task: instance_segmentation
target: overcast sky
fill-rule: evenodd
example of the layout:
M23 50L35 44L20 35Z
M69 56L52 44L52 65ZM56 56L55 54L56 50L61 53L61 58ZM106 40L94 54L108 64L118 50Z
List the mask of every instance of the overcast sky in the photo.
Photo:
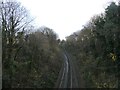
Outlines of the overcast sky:
M104 12L105 7L112 1L117 1L115 0L17 0L21 2L23 6L24 6L29 10L31 15L36 18L35 21L36 25L40 27L41 26L46 26L52 29L58 34L60 39L64 39L67 36L71 34L76 31L80 30L82 27L84 25L89 21L91 17L102 12Z

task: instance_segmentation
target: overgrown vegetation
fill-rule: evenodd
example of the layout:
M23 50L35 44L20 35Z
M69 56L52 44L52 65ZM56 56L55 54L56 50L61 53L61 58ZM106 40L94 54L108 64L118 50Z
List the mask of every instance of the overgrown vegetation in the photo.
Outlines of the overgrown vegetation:
M66 38L66 41L61 41L57 37L56 33L51 29L47 27L42 27L35 29L34 25L31 25L31 20L25 8L21 6L18 2L15 1L13 2L9 0L9 2L0 2L0 29L2 32L2 84L3 88L53 88L57 80L60 69L62 65L63 58L62 49L63 45L73 59L76 64L79 68L79 70L77 69L78 74L84 79L86 89L87 88L120 88L120 3L117 4L113 2L106 8L104 13L99 15L94 16L89 22L89 23L85 25L83 29L73 34Z
M32 19L28 18L28 14L25 8L20 5L20 3L13 1L15 2L9 1L11 2L0 2L0 28L2 31L2 75L2 87L5 88L53 88L57 80L58 76L61 66L63 58L62 53L60 49L59 44L57 39L57 35L53 32L53 30L47 27L42 27L36 30L30 25L31 20ZM30 30L35 32L30 32L28 33L29 29Z
M71 53L71 54L75 59L78 64L79 68L80 75L81 75L85 82L85 87L94 88L92 87L99 88L115 88L120 87L120 2L118 5L113 2L105 9L105 13L95 16L90 20L88 24L84 26L84 28L80 31L73 34L66 38L67 39L65 45L65 46L67 49L67 51Z

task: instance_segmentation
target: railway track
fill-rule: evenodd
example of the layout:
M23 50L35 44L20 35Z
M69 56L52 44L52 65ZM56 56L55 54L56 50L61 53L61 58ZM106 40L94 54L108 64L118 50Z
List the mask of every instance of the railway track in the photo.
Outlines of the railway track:
M64 53L64 62L61 69L59 77L57 83L56 88L78 88L78 83L75 70L74 66L66 51Z

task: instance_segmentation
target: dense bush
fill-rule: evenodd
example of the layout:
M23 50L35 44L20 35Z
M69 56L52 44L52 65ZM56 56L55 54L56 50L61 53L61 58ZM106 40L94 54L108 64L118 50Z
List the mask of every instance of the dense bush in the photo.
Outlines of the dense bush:
M31 27L31 26L28 21L31 20L26 17L28 16L26 10L26 9L21 6L20 3L13 1L15 2L0 2L0 28L2 31L2 54L3 52L2 59L2 70L3 74L2 77L2 84L3 88L9 88L7 87L16 88L53 88L57 80L58 76L61 66L63 58L62 53L60 49L59 44L57 40L57 36L53 31L52 29L45 27L41 27L41 28L37 30ZM31 30L28 34L27 30L28 31ZM36 32L31 32L31 31L35 31Z
M77 59L74 60L78 63L80 75L84 78L85 83L86 87L108 88L115 88L120 87L120 64L119 66L120 60L120 19L120 4L116 5L113 1L105 10L105 13L95 16L90 20L88 24L84 26L84 28L80 31L73 34L68 37L67 38L65 46L67 48L68 52L70 52L73 57Z

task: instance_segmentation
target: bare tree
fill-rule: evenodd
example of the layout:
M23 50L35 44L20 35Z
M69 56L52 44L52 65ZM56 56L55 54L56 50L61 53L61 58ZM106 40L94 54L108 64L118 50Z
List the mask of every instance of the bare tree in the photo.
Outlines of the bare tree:
M3 61L3 71L5 67L6 68L9 68L9 75L10 73L9 78L12 85L12 79L13 69L12 71L13 65L12 66L14 59L14 58L16 54L16 51L17 53L19 49L20 51L21 45L18 45L18 47L15 47L16 43L17 45L19 41L18 35L23 35L24 33L27 29L27 27L31 21L32 20L28 18L28 13L26 9L22 6L21 5L21 4L15 1L10 1L10 0L8 1L0 2L0 28L2 31L2 41L3 49L2 47L3 55L2 57Z

